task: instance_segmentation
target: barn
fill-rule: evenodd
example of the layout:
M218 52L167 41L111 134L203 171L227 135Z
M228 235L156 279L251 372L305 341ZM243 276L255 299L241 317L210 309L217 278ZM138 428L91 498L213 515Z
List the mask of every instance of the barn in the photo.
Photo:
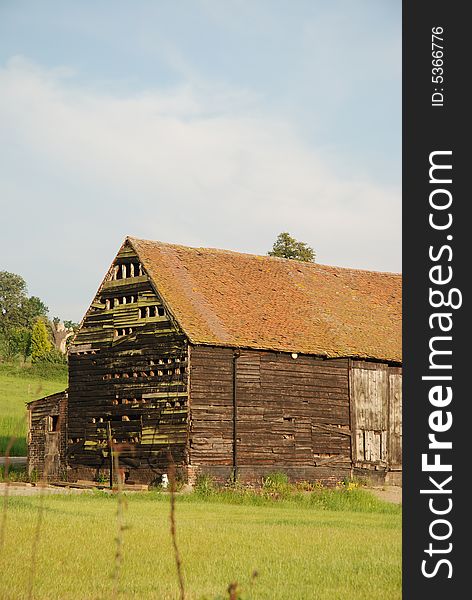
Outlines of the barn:
M367 475L381 481L398 481L401 476L402 423L401 418L401 275L342 268L215 249L188 247L127 237L123 242L69 348L69 389L29 404L29 470L50 479L99 480L110 476L112 450L118 453L121 473L128 482L145 483L159 482L173 461L182 480L194 483L199 474L208 474L221 482L236 480L257 484L268 472L283 471L293 480L319 481L328 484L353 475Z

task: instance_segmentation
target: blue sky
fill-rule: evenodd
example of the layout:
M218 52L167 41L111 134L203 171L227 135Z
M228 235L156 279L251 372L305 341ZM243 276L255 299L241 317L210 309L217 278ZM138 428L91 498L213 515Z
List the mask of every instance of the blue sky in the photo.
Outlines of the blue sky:
M23 275L32 294L39 295L49 306L52 315L79 320L125 235L265 254L279 232L287 230L314 247L320 263L399 272L401 265L401 2L396 0L374 1L302 1L228 0L160 1L52 1L0 0L0 143L1 268Z

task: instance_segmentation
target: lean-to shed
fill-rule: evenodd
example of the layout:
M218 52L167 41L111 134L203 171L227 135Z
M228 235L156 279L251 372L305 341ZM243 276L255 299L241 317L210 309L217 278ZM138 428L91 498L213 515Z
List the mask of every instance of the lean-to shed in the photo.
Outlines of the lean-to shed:
M127 480L145 483L159 481L173 459L182 478L192 482L199 473L208 473L222 482L234 477L254 483L269 472L284 471L291 479L332 482L354 473L388 477L401 472L401 275L357 270L207 248L193 248L127 237L109 269L69 349L69 384L65 425L65 448L60 458L70 480L107 475L110 464L110 436L119 451L120 467ZM32 422L42 402L31 403ZM31 437L30 456L38 452Z

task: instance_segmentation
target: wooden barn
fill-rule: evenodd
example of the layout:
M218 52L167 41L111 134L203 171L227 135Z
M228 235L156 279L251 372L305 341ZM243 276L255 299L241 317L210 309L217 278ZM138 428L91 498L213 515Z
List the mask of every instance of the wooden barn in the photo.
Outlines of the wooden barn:
M191 483L203 472L222 482L232 479L256 483L269 472L284 471L293 480L332 482L357 474L398 480L401 470L401 275L363 271L213 249L193 248L127 237L109 269L69 349L69 386L67 391L30 403L29 468L51 479L96 479L109 477L111 445L119 449L120 469L127 481L143 483L159 482L173 460L181 477Z

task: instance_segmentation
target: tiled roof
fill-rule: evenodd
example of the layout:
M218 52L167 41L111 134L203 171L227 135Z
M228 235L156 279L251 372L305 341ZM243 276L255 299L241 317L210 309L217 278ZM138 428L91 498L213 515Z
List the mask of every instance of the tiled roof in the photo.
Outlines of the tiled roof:
M192 343L264 349L320 355L330 357L351 356L401 362L401 276L396 274L357 270L208 248L193 248L127 237L168 308Z

